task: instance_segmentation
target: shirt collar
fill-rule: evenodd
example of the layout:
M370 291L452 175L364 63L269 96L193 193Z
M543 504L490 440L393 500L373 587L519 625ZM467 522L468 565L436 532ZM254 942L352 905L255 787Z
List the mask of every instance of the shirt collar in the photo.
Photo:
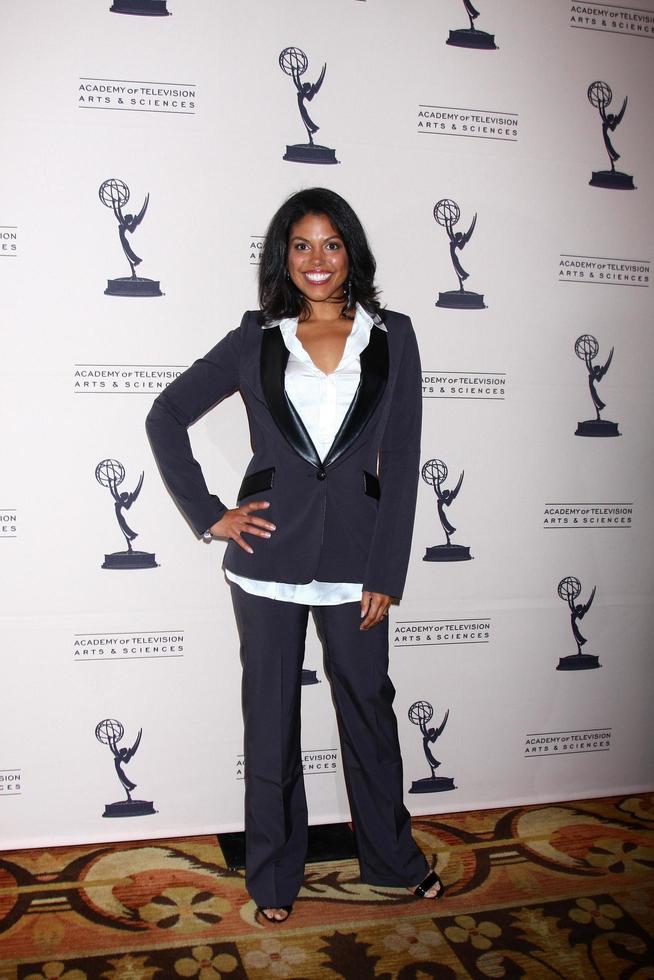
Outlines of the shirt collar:
M368 344L372 327L376 324L367 312L361 305L357 303L351 331L347 339L341 360L337 370L345 366L354 357L358 357ZM285 318L269 326L278 325L287 349L300 361L312 365L311 359L297 337L298 318Z
M353 326L353 330L359 318L366 326L368 334L374 325L386 332L388 331L381 317L377 314L373 317L358 303L356 304L355 319ZM262 329L269 329L278 326L282 329L283 335L296 334L297 328L298 318L284 318L262 323Z

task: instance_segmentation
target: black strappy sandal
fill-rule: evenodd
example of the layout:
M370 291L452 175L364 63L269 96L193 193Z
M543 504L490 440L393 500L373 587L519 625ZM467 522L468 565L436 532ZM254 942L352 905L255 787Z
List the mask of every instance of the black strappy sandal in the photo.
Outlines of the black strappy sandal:
M413 895L419 898L426 898L430 901L439 899L444 895L445 887L439 875L432 869L418 886L412 890ZM436 883L440 886L439 891L433 896L427 897L426 894Z
M283 919L276 919L266 914L266 910L262 907L257 907L255 913L255 919L258 923L262 918L266 924L275 925L280 925L288 921L293 909L292 905L287 906L274 907L279 908L287 913Z

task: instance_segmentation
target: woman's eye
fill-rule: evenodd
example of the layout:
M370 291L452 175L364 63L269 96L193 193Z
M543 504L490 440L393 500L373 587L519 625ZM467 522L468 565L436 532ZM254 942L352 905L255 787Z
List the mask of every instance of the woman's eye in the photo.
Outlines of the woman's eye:
M339 250L341 247L340 243L336 242L329 242L331 243L327 243L326 248L329 250Z

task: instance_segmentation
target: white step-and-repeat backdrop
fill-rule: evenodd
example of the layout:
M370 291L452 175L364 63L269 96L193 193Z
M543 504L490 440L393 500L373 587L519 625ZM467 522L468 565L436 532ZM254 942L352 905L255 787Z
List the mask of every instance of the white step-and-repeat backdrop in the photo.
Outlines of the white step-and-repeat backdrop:
M406 597L391 615L391 672L396 688L408 804L414 814L633 791L652 786L653 439L652 341L654 4L571 3L567 0L433 0L119 0L38 1L2 5L0 204L1 405L0 558L2 573L2 684L0 690L0 843L6 847L176 835L242 828L243 769L238 642L221 565L223 544L198 542L162 485L143 429L154 396L256 305L257 262L269 218L289 192L315 184L334 188L353 204L370 235L386 305L413 316L424 366L423 472ZM313 632L307 647L303 693L303 752L312 823L348 817L336 727L319 645ZM232 502L248 459L247 421L238 395L195 424L191 439L213 489Z

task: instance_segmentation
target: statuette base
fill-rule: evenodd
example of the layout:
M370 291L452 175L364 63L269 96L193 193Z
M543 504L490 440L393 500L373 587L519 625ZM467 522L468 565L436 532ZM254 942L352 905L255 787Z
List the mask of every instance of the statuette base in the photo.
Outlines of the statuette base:
M635 186L633 182L633 176L617 171L598 171L593 173L588 185L598 187L607 189L626 190L636 190Z
M559 659L559 663L556 669L562 671L597 669L601 667L598 656L587 654L574 654Z
M102 817L108 818L127 817L150 815L157 813L151 801L137 800L125 800L114 803L107 803Z
M426 777L413 782L408 792L414 794L450 791L457 788L454 783L454 779L449 777Z
M105 559L101 567L107 569L142 569L159 567L154 554L141 551L125 551L109 554L105 554Z
M171 16L170 12L166 8L167 0L135 0L115 0L110 8L110 12L146 16Z
M435 305L442 308L457 309L482 309L486 308L483 294L465 290L452 290L445 292L439 292L439 298Z
M445 544L427 548L422 561L437 562L442 562L465 561L472 560L469 546L465 546L454 544Z
M618 423L610 421L593 419L579 422L575 434L576 436L595 437L616 437L621 435L618 429Z
M286 153L282 156L285 161L315 164L331 165L339 163L335 155L336 150L317 144L297 144L286 146Z
M464 29L451 30L446 44L456 46L474 49L492 50L498 47L495 43L495 36L486 32L468 28Z
M160 282L141 277L122 277L115 279L111 279L107 281L107 287L104 291L105 295L135 297L147 297L162 296L163 294L160 288Z

